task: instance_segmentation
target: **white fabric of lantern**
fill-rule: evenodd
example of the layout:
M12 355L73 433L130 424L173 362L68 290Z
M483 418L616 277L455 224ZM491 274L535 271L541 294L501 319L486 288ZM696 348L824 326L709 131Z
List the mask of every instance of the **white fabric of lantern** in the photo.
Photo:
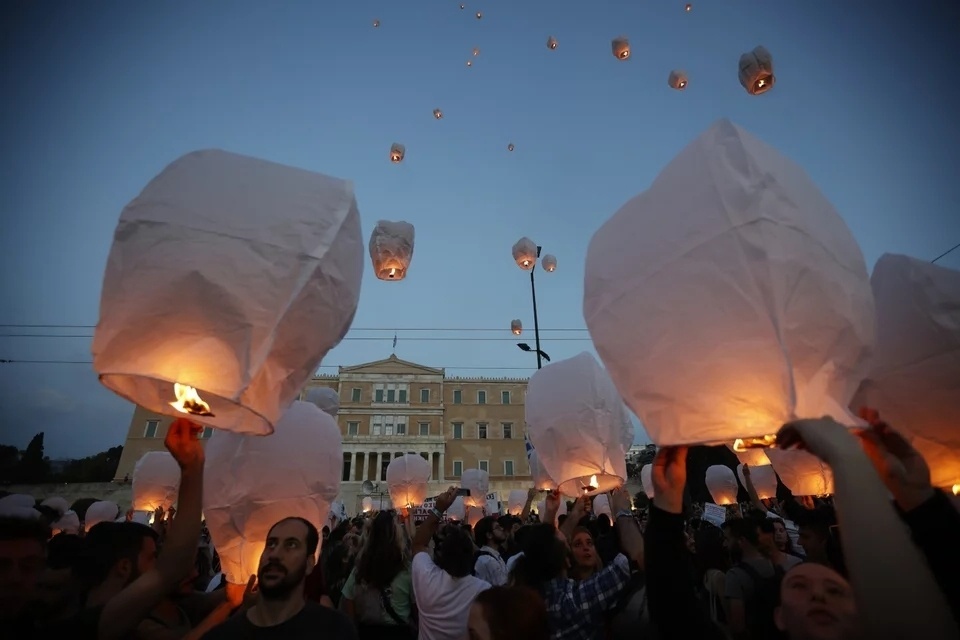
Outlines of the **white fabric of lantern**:
M98 501L90 505L85 513L84 522L85 531L89 532L92 527L102 522L112 522L116 520L120 514L119 506L115 502L109 501Z
M514 260L518 266L525 270L531 270L535 265L537 257L537 245L529 237L523 237L512 246L512 255Z
M181 473L179 465L170 453L166 451L153 451L145 454L136 462L132 477L132 508L136 511L152 512L159 508L167 510L177 502Z
M471 506L466 508L466 513L464 518L464 522L472 527L485 517L484 508L482 507L475 507Z
M41 501L41 505L52 509L61 517L69 510L70 504L64 497L54 496Z
M715 504L722 505L736 504L739 487L736 476L732 470L728 467L723 465L712 465L706 469L705 476L705 484L712 497Z
M42 514L36 509L32 507L27 507L11 503L0 504L0 517L27 520L35 520L40 518Z
M741 84L750 95L760 95L772 88L776 80L773 71L773 61L770 53L764 46L758 46L751 51L741 55L738 66L739 70L738 76Z
M853 403L853 407L867 406L879 411L881 419L903 434L923 456L931 471L933 486L950 488L960 482L960 344L960 271L905 256L886 254L875 265L871 280L877 308L878 328L877 346L869 377L864 382Z
M593 512L598 517L603 514L607 515L612 521L613 516L607 494L602 494L595 497L593 501Z
M522 323L520 319L515 319L510 322L511 332L515 335L522 335Z
M431 475L431 464L419 454L408 453L391 460L386 469L386 480L391 501L395 506L408 508L421 505L427 497L427 485Z
M541 261L541 264L544 270L548 272L554 272L557 267L557 259L554 255L550 254L545 254Z
M447 518L453 521L464 521L466 514L466 507L463 496L457 496L445 514Z
M624 425L630 423L627 411L609 376L590 353L583 352L574 357L550 364L537 371L529 380L525 410L529 437L547 474L557 482L561 492L569 496L580 496L594 483L591 493L607 492L623 484L626 478Z
M33 496L26 494L11 494L0 498L0 508L10 508L14 507L29 508L34 508L36 504L36 500Z
M78 534L80 530L80 520L76 511L68 510L61 516L62 517L50 526L54 534L61 533L72 535Z
M364 497L361 501L361 512L366 513L372 511L374 506L373 503L373 499L370 497Z
M467 469L462 472L461 481L461 488L469 489L470 495L464 497L464 504L468 507L477 507L482 509L486 504L486 498L489 488L489 472L478 469Z
M681 70L672 70L668 77L668 85L672 88L678 90L682 90L686 88L688 81L686 73Z
M392 143L390 153L390 158L393 163L397 163L402 162L405 156L405 145L398 143Z
M384 220L379 220L372 233L369 243L369 251L373 264L374 272L379 280L402 280L405 276L413 257L415 231L413 225L403 221L392 222Z
M772 465L783 484L796 496L818 496L829 495L834 492L833 475L831 469L812 454L799 450L784 450L773 448L766 451Z
M771 464L764 448L755 447L747 449L744 451L735 451L731 445L727 445L729 449L734 452L741 464L746 464L752 467L759 466L766 466Z
M777 478L776 473L772 465L754 466L750 465L750 478L759 498L764 499L775 498L777 490ZM743 472L743 464L737 465L737 476L745 490L747 486Z
M800 167L726 119L716 123L669 163L646 191L628 202L592 237L587 256L583 310L595 347L623 397L657 445L710 444L771 435L792 418L831 415L847 425L854 421L844 410L865 374L875 332L873 299L861 251L843 220Z
M326 353L340 342L353 320L359 297L364 257L360 220L351 182L215 149L186 154L165 168L121 213L104 275L98 324L92 346L94 368L102 383L117 394L154 412L175 417L186 415L170 404L176 400L175 383L193 388L210 409L192 412L202 424L230 431L261 435L270 434L286 407L296 398Z
M528 492L524 490L511 490L508 496L508 505L507 512L511 515L519 515L521 514L526 503Z
M641 469L640 473L642 489L645 494L648 498L653 499L655 494L652 479L652 464L646 464Z
M305 401L312 403L329 415L335 418L338 416L340 405L340 398L337 390L323 386L309 388L306 392L304 396Z
M226 579L233 584L245 584L250 575L256 574L267 532L279 520L291 516L303 517L319 529L325 524L330 506L339 493L343 457L340 431L332 417L310 402L294 401L286 412L271 436L255 437L221 431L215 432L206 445L203 507L208 528L219 554Z
M557 488L556 482L546 472L539 460L539 455L535 449L529 455L528 460L535 489L541 490L553 490Z

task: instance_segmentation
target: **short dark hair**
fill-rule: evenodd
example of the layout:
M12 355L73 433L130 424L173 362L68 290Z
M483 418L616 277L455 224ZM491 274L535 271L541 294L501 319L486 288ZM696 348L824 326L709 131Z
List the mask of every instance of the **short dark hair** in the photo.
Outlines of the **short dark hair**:
M273 525L268 532L268 537L274 528L283 523L289 521L296 521L301 523L305 526L307 531L305 540L307 555L315 555L319 544L320 536L316 527L309 521L301 517L296 516L292 516L281 519Z
M72 568L83 553L85 547L84 540L77 535L64 533L59 533L50 539L47 548L47 565L50 569L57 570Z
M83 540L83 551L75 566L76 573L88 588L99 586L105 580L116 563L125 559L135 562L142 549L144 540L148 538L158 541L158 534L149 526L135 522L100 522L90 529Z
M474 539L477 546L481 547L486 545L488 536L491 535L497 522L497 518L494 516L485 516L474 525Z
M761 524L757 518L748 517L746 518L737 518L723 522L723 529L728 530L734 538L743 539L755 547L759 544L759 533Z
M42 521L37 519L6 517L0 517L0 540L7 541L27 539L34 539L42 545L45 545L50 536L50 528Z
M446 532L437 550L436 565L454 578L464 577L472 573L474 561L474 545L468 532L460 527L449 527Z

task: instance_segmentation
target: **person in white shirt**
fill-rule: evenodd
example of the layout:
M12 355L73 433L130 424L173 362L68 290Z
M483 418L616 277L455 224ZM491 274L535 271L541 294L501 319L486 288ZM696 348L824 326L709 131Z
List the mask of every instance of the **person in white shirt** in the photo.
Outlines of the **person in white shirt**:
M475 556L474 575L486 581L494 586L502 586L507 583L508 575L505 561L501 557L499 549L506 539L506 533L495 516L485 516L474 527L475 542L480 551Z
M474 543L461 527L450 527L435 550L436 560L431 559L428 547L439 525L443 514L455 500L457 489L452 487L436 498L435 507L428 515L426 521L418 527L412 543L414 555L411 568L413 589L419 612L419 640L462 640L466 638L470 607L477 594L491 587L490 583L471 575L474 561Z

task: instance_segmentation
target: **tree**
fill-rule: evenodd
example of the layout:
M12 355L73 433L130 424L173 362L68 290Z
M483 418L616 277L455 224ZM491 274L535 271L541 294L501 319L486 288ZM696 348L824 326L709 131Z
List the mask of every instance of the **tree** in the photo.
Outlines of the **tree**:
M72 460L67 463L56 479L59 482L69 483L102 482L108 482L112 480L118 466L123 447L115 446L103 452L80 459Z
M44 457L44 432L40 432L33 437L25 450L21 454L15 476L16 482L27 484L39 484L49 480L50 470L49 458Z
M0 483L5 484L13 484L16 480L17 469L20 459L20 451L16 446L10 445L0 445Z

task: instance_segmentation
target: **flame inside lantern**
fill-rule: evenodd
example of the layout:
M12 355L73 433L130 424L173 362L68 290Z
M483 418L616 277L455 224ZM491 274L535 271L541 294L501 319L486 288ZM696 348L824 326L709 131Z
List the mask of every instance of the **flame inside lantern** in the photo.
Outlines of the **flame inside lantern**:
M583 493L586 494L597 490L599 486L599 483L596 475L592 475L587 485L583 487Z
M960 495L960 483L956 484L953 484L952 491L954 495Z
M213 417L209 404L202 400L195 388L191 386L175 383L174 390L176 401L168 403L177 410L183 413L193 415L209 417Z
M763 448L769 448L776 445L776 435L764 435L766 436L742 439L739 438L734 440L733 449L736 452L744 452L750 449Z

